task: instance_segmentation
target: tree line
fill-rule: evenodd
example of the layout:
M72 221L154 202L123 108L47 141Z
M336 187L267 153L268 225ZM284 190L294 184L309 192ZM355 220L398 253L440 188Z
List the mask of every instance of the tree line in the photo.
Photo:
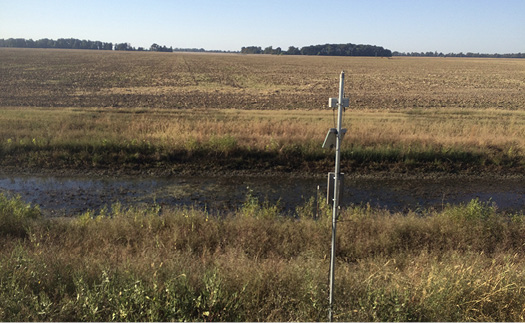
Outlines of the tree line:
M294 46L290 46L285 52L280 47L274 48L270 46L263 49L258 46L241 47L241 53L248 54L262 54L285 55L309 55L332 56L369 56L392 57L392 51L379 46L358 44L358 45L349 43L347 44L334 44L314 45L302 47L300 49Z
M0 47L7 47L30 48L57 48L80 49L105 50L113 50L114 46L111 42L107 42L84 40L69 38L67 39L63 38L55 40L46 38L37 40L28 39L20 38L10 38L8 39L0 39Z
M435 52L400 52L394 51L392 55L395 56L423 57L466 57L489 58L525 58L525 53L516 53L502 54L494 53L496 54L478 53L469 52L465 53L462 52L458 53L449 53L445 54L441 52L433 51Z
M55 40L46 38L37 40L18 38L11 38L7 39L0 39L0 47L33 48L48 48L71 49L107 50L128 51L144 51L167 52L199 52L232 53L239 53L235 51L210 50L206 50L202 48L178 48L168 47L164 45L160 45L153 43L149 48L139 47L138 48L134 47L129 43L116 43L86 40L82 40L73 38L62 38Z
M347 44L335 44L313 45L300 48L293 46L289 46L287 50L282 50L280 47L274 48L270 46L263 49L259 46L254 46L242 47L240 52L244 54L299 55L343 56L379 56L383 57L402 56L425 57L470 57L493 58L525 58L525 53L496 54L474 53L470 52L464 53L449 53L445 54L441 52L405 52L391 51L380 46L368 45L358 45L349 43ZM172 52L210 52L239 53L235 51L207 50L200 48L176 48L158 45L154 43L148 48L140 47L136 48L129 43L116 43L86 40L82 40L73 38L61 38L56 40L44 38L37 40L18 38L10 38L8 39L0 39L0 47L35 48L83 49L96 50L141 51Z
M7 39L0 39L0 47L32 48L47 48L70 49L108 50L127 51L143 51L174 52L173 48L159 45L155 43L151 45L149 49L146 49L142 47L135 48L129 43L116 43L86 40L82 40L73 38L62 38L55 40L46 38L37 40L18 38L11 38Z

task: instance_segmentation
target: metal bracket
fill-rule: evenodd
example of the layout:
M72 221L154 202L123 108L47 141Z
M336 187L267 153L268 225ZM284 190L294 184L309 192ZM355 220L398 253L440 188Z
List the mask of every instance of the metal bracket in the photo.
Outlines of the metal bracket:
M331 108L337 108L339 103L339 99L335 97L333 98L329 98L329 102L328 106ZM342 103L342 107L344 108L349 107L349 98L343 98Z
M322 146L322 148L326 148L331 149L335 147L338 133L336 128L330 128L326 136L325 140ZM347 130L346 128L342 128L340 134L340 140L342 140L346 134Z
M335 147L336 143L337 129L335 128L330 128L326 136L325 140L322 146L322 148L327 148L331 149Z

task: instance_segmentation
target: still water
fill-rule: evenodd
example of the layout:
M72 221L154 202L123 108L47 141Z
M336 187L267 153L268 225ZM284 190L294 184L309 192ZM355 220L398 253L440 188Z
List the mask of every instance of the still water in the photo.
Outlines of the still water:
M46 216L76 216L88 210L96 211L118 202L126 206L137 206L145 204L157 203L163 206L192 205L214 211L231 210L239 207L246 199L248 193L262 201L267 200L272 203L279 201L284 210L292 210L312 197L326 195L326 178L297 178L290 176L272 176L268 177L244 176L190 176L163 178L98 178L76 177L24 176L1 176L0 181L0 192L20 195L23 200L39 206ZM404 211L431 207L440 208L444 205L464 203L478 197L482 201L493 201L502 211L519 212L525 209L525 181L518 179L383 179L350 178L346 177L342 205L370 203L371 206L385 208L394 211Z

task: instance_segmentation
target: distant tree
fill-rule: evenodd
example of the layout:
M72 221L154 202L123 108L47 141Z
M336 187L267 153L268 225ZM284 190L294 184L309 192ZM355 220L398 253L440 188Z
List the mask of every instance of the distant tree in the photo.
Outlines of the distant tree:
M81 49L82 43L83 42L77 39L72 39L72 48L75 49Z
M74 49L83 49L106 50L112 50L113 48L112 43L104 43L99 41L83 40L71 38L66 39L62 38L55 40L45 38L41 39L35 41L31 39L26 40L26 39L19 38L15 39L11 38L9 39L0 39L0 47L9 47L32 48L51 48Z
M161 46L155 43L151 45L149 50L151 51L162 52L173 52L173 48L172 47L168 48L164 45L165 46Z
M316 46L306 46L301 48L300 51L301 55L317 55L319 54L319 50L318 45Z
M301 50L300 52L299 48L293 46L289 46L288 50L284 53L287 55L299 55L301 54Z
M391 51L382 47L369 45L357 45L349 43L347 44L333 44L315 45L302 47L300 50L300 54L305 55L312 55L335 56L376 56L391 57L392 53ZM289 48L289 52L294 49L293 48Z
M219 52L226 53L231 51L213 50L206 50L203 48L173 48L173 51L176 52Z
M261 54L262 52L262 48L260 47L254 46L251 46L247 47L242 47L241 52L241 53L246 54Z
M263 52L263 54L272 54L273 52L273 47L271 46L267 47L266 47Z
M25 39L22 38L12 39L12 44L8 47L19 47L23 48L26 47L26 43Z
M118 43L114 45L114 50L119 51L133 51L136 49L130 45L132 44L126 43Z
M35 43L35 47L42 48L49 48L53 47L54 43L52 40L45 38L43 39L37 40Z
M248 54L261 54L310 55L343 56L381 56L385 57L396 56L417 56L440 57L473 57L496 58L525 58L525 53L492 54L468 52L465 54L462 52L445 54L441 52L405 52L391 51L382 47L369 45L357 45L349 43L347 44L330 44L306 46L300 49L290 45L287 51L282 51L280 47L273 49L273 46L266 47L263 52L262 47L256 46L242 47L241 53ZM20 38L10 38L8 39L0 39L0 47L39 48L85 49L98 50L136 50L128 43L120 43L114 44L110 42L106 42L76 39L72 38L62 38L55 40L45 38L36 40ZM149 50L171 52L175 51L190 52L206 52L204 48L177 48L161 46L154 43ZM212 50L207 52L231 52L231 51ZM140 46L138 50L146 50Z

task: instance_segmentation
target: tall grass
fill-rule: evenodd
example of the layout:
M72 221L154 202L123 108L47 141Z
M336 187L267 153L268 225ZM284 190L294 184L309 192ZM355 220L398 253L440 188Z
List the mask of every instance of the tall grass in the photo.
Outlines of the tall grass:
M330 241L330 209L324 205L317 211L313 200L299 206L294 213L282 214L277 207L248 196L244 205L234 212L216 215L208 211L192 208L163 209L159 206L125 209L117 204L96 214L89 212L72 219L31 219L24 235L15 235L3 230L0 237L3 247L0 251L0 321L159 321L176 320L209 321L319 321L327 319L329 245ZM523 214L503 214L492 204L474 200L466 204L407 214L394 214L364 205L345 208L339 221L335 295L335 319L342 321L520 321L524 319L525 277L520 269L524 266L525 240ZM20 210L37 210L30 206L19 204L5 214L14 216ZM20 202L5 198L1 205Z
M178 170L208 162L208 167L271 169L282 167L286 169L313 169L332 164L333 155L320 147L327 129L333 126L333 117L329 111L312 110L296 111L195 110L91 109L4 109L0 119L0 164L6 166L14 165L39 167L100 168L158 168ZM344 123L349 130L343 143L343 163L358 168L379 168L390 167L456 170L472 168L512 169L518 171L524 167L525 135L525 115L520 111L494 110L454 110L446 109L424 110L410 110L403 111L347 111Z

